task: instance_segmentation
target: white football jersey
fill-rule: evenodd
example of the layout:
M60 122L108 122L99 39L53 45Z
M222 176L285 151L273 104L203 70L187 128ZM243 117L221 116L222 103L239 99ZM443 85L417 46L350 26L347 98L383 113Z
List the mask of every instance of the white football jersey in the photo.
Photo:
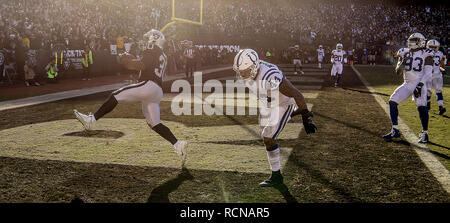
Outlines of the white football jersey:
M398 57L399 57L403 58L405 54L409 52L411 50L408 48L401 48L396 52L395 56Z
M416 51L406 50L403 48L398 51L397 55L399 58L399 62L403 61L404 66L404 78L405 82L416 82L420 81L425 74L425 68L424 70L425 64L425 60L428 56L432 56L434 59L434 55L435 55L433 51L429 49L421 49Z
M332 57L331 62L333 63L342 64L344 60L344 55L347 53L343 50L339 51L337 50L333 50L332 53Z
M318 57L324 57L325 56L324 49L319 49L321 48L317 49Z
M444 53L440 51L436 51L434 56L433 73L433 77L441 75L440 67L441 61L443 61L445 58Z
M282 73L276 65L260 60L260 66L257 75L254 80L245 81L246 86L255 94L257 94L258 98L261 102L265 104L268 102L274 101L272 100L268 101L267 95L268 95L270 91L278 93L279 99L279 103L275 104L270 102L270 108L278 105L281 106L292 104L295 104L295 100L292 98L285 95L278 91L279 90L279 86L283 80L284 75Z

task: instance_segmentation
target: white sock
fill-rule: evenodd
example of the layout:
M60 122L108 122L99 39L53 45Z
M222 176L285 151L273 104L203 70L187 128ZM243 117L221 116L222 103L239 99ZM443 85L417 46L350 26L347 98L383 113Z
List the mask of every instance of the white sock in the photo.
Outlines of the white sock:
M270 166L271 171L279 171L280 169L280 149L278 148L276 149L271 151L267 151L268 159Z

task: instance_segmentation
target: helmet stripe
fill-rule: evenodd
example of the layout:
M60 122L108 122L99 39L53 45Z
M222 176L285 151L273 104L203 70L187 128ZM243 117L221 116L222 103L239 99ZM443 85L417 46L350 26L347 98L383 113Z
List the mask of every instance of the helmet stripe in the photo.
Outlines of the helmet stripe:
M238 55L236 63L238 63L236 65L238 69L239 67L239 60L244 51L243 49Z

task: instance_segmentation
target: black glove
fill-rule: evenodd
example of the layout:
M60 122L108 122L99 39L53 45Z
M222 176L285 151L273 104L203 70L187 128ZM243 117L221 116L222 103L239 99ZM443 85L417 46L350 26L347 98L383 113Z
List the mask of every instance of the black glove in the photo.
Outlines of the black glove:
M302 116L302 117L304 128L307 134L314 133L316 132L317 128L314 123L312 119L313 115L312 112L311 112L306 109L305 109L301 111L300 112Z
M424 84L421 82L419 82L414 91L414 97L417 98L421 97L421 94L422 88Z

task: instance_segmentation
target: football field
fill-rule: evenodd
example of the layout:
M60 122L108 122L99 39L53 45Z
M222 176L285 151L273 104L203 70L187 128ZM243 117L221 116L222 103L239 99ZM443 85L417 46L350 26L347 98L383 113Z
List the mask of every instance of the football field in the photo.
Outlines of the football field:
M344 67L342 88L332 88L327 75L319 90L302 90L312 112L319 131L311 136L304 132L300 117L296 117L288 123L280 135L281 159L285 187L273 188L261 188L257 185L269 176L270 172L265 149L259 136L258 117L254 115L173 115L171 109L172 94L166 94L161 104L161 119L179 139L185 139L190 142L185 170L180 168L180 162L171 145L147 127L139 104L120 104L96 124L93 131L86 132L71 113L74 108L85 113L96 110L110 93L106 92L0 111L0 202L69 202L76 198L89 202L231 202L243 203L268 202L450 202L450 197L406 141L387 143L380 137L391 129L389 118L350 67ZM430 116L430 139L433 144L429 146L435 156L448 168L449 142L445 136L449 133L448 116L438 116L436 112L437 106L434 99ZM356 67L386 101L401 81L384 67ZM419 133L419 119L413 101L406 101L399 106L400 115L415 133ZM446 103L450 97L447 84L443 94ZM246 95L236 95L236 99Z

